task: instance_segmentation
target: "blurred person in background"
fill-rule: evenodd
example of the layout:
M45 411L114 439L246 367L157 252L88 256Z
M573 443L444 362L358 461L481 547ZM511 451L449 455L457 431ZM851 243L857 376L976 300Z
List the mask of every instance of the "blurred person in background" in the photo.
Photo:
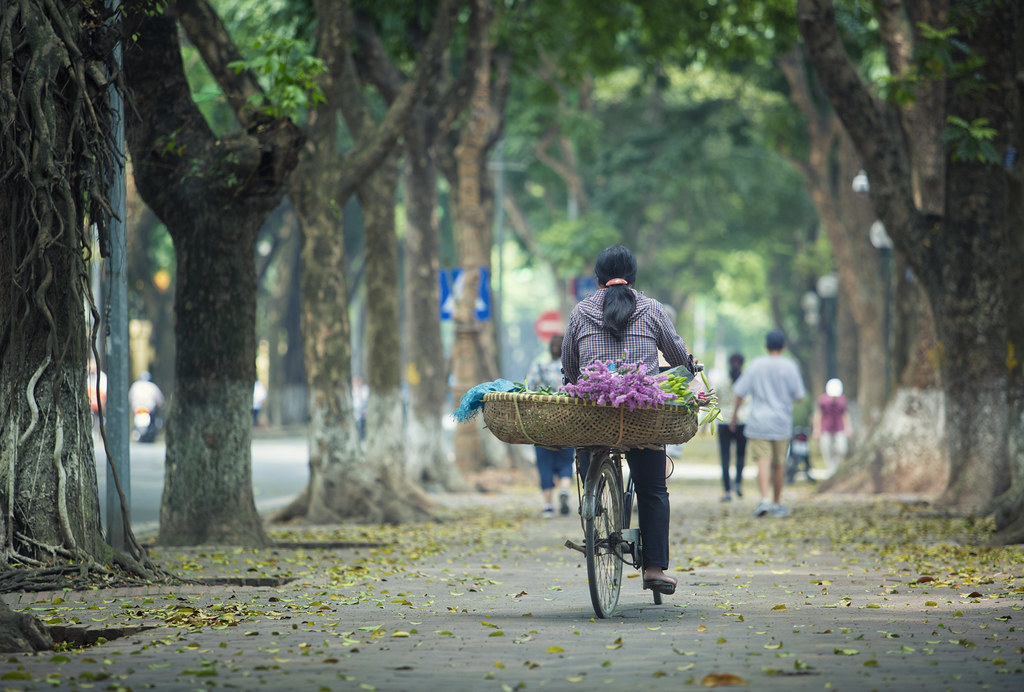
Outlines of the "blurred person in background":
M737 398L732 389L733 385L742 373L745 358L739 353L733 353L729 358L728 384L715 388L722 414L721 420L718 424L718 434L724 493L720 501L727 502L732 500L731 493L734 488L737 497L742 498L742 476L745 463L746 445L745 424L749 409L749 399L745 400L741 409L736 411L735 421L733 415ZM730 480L730 459L733 446L735 448L736 460L735 481L733 485Z
M826 383L825 392L819 396L813 416L812 428L814 437L818 440L820 449L825 462L828 475L832 475L849 451L849 436L852 430L848 405L846 400L842 381L837 378L832 378Z
M134 431L133 435L138 441L151 442L155 440L157 434L162 426L162 412L165 402L164 396L158 385L153 382L149 371L143 371L137 380L131 384L128 390L128 399L133 419Z
M536 462L543 499L542 517L553 518L555 511L553 496L556 481L559 486L559 514L566 515L570 513L569 494L574 468L575 448L550 448L535 446ZM529 391L549 394L561 389L562 381L561 358L562 353L563 335L558 333L549 341L549 354L538 359L527 373L526 384Z

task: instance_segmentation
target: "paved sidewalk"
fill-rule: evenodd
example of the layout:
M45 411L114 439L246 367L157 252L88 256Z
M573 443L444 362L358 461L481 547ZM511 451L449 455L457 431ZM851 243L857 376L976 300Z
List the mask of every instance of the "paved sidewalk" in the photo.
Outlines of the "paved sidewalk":
M0 666L3 689L109 689L378 690L382 691L634 689L667 690L729 682L756 690L1024 690L1024 552L1019 548L993 550L957 546L955 540L971 540L977 526L922 516L923 507L865 500L812 498L806 483L786 488L795 510L787 519L754 519L752 497L720 504L717 482L677 478L673 481L672 571L681 578L679 591L657 607L629 567L615 617L597 620L590 604L584 557L561 546L566 538L581 539L577 515L544 520L536 516L537 493L530 487L498 495L445 497L451 515L441 522L404 527L339 527L334 531L291 528L283 537L292 547L256 551L214 547L152 552L161 565L205 578L223 577L278 586L187 586L51 594L6 594L5 600L54 624L78 622L94 634L128 625L138 629L100 645L58 653L6 656ZM313 548L313 540L334 540L333 548Z

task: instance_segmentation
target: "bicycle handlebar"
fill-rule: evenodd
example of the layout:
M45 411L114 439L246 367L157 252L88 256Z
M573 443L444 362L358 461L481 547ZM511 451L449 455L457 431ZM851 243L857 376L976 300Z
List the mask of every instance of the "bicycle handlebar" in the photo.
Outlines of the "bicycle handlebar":
M694 360L692 374L695 375L700 372L704 371L704 364L698 363ZM659 372L661 373L670 370L674 366L659 366Z

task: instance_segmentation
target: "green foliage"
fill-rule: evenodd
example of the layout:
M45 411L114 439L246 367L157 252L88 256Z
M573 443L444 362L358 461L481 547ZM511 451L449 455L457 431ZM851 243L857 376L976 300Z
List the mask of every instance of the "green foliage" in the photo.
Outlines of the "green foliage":
M620 233L597 214L574 220L559 220L536 232L536 239L541 246L545 248L545 259L557 265L561 277L566 278L590 273L593 260L603 248L622 242Z
M794 249L793 228L808 229L816 217L799 174L772 147L776 142L798 147L792 108L780 93L763 89L744 72L736 73L693 64L688 70L666 64L657 77L638 64L596 78L587 100L580 99L578 90L523 76L510 103L505 154L508 160L525 162L524 173L508 172L508 190L517 197L533 229L543 259L558 265L561 276L587 275L598 250L616 241L633 248L641 264L638 285L647 293L683 311L690 296L700 295L725 322L718 325L730 344L759 342L770 325L768 295L792 291L795 306L806 287L795 265L811 255ZM566 182L537 159L532 147L552 127L574 145L589 204L584 221L566 221ZM792 284L769 281L770 271L794 278ZM546 152L557 159L561 154L554 144Z
M253 41L251 47L256 57L228 64L238 72L249 69L258 76L266 92L266 99L260 94L250 99L250 104L265 111L273 118L295 118L300 111L325 100L315 77L325 70L322 60L311 55L307 42L302 40L271 34L262 34Z
M238 43L248 45L260 35L269 31L282 36L287 36L312 41L315 22L315 10L312 0L211 0L217 11Z
M125 0L121 6L121 10L125 15L130 16L134 15L155 16L162 14L168 4L166 0Z
M882 97L893 104L905 105L914 102L917 85L948 79L959 80L958 88L969 92L992 87L980 79L979 71L986 63L981 57L974 54L968 45L957 37L962 33L956 26L938 29L920 21L917 25L918 31L915 62L903 76L885 76L877 79Z
M998 132L994 128L988 127L988 118L978 118L970 122L956 116L948 116L946 120L947 126L942 135L943 142L946 143L953 161L999 163L1001 158L992 143Z
M411 70L428 35L437 12L438 0L391 0L384 2L377 0L353 0L353 9L359 21L369 23L380 38L388 54L400 69Z
M734 68L742 64L759 64L765 73L770 73L772 56L789 48L795 42L797 33L793 4L787 0L764 0L755 3L711 2L703 0L565 0L561 2L519 2L507 0L507 20L501 31L502 43L510 45L519 69L528 71L539 63L556 66L560 76L574 84L584 75L604 75L629 65L652 71L662 64L700 64Z

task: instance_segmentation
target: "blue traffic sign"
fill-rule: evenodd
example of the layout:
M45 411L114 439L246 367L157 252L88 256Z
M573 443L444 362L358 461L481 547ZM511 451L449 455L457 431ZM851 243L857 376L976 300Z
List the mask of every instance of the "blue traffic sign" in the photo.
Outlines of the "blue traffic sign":
M442 268L439 272L440 317L442 321L452 320L454 316L455 305L462 292L464 273L461 267L448 270ZM478 321L487 321L491 319L491 308L489 270L485 267L481 267L479 290L475 305L475 316Z
M577 302L582 300L598 290L597 281L595 275L575 277L572 281L574 297Z

